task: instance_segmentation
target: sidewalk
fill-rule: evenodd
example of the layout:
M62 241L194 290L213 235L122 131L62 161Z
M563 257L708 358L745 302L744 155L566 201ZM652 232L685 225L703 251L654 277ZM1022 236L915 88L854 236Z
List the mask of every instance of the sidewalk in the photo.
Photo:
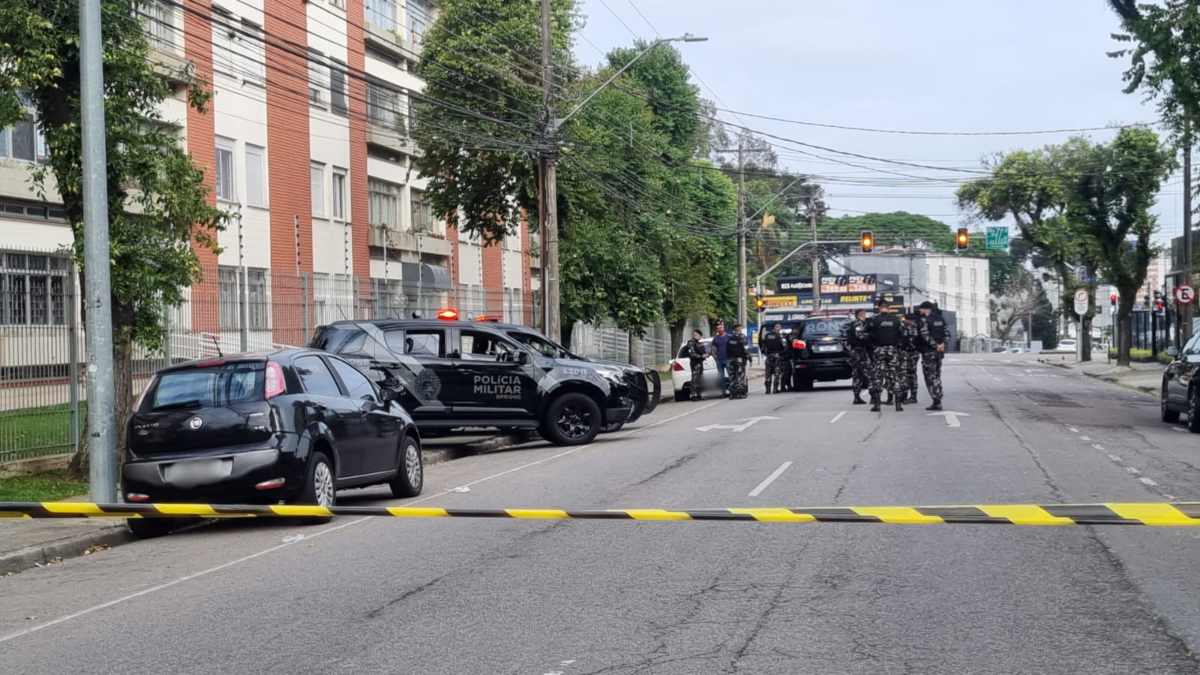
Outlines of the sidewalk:
M1162 385L1162 374L1164 367L1161 363L1134 363L1127 367L1119 366L1104 359L1083 363L1076 362L1074 355L1045 355L1038 358L1040 362L1062 368L1150 395L1158 396Z

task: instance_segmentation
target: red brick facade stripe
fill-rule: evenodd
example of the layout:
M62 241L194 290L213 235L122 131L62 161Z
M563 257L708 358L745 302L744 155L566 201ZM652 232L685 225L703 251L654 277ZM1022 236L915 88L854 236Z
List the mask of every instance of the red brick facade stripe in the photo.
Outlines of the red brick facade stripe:
M519 230L521 253L522 277L521 298L523 309L523 321L526 325L535 326L537 318L534 314L532 286L532 275L531 264L532 260L530 248L531 244L531 239L527 212L522 211Z
M364 286L360 291L369 293L370 261L369 242L370 238L367 163L367 140L366 109L367 91L366 82L360 77L348 77L348 87L350 156L349 177L350 202L352 221L352 272L361 279ZM348 67L352 72L365 73L365 37L363 28L365 16L363 0L348 0L346 7L347 17L346 29L348 53Z
M269 41L266 48L267 68L267 97L268 185L271 206L270 217L272 276L272 324L276 341L285 343L305 339L304 330L313 328L311 318L305 316L303 308L314 306L303 296L305 285L294 283L297 273L310 273L313 268L313 247L310 184L309 107L297 99L297 92L308 92L308 63L304 57L277 46L279 42ZM264 29L266 34L291 44L307 45L306 3L301 0L264 0ZM299 256L297 256L297 224L299 228ZM307 292L311 298L313 285L309 282Z
M499 315L503 313L503 256L504 252L502 243L496 243L483 246L481 253L482 257L482 282L484 289L486 313Z
M211 39L212 31L210 21L205 18L211 10L211 0L189 0L188 7L197 10L184 12L184 43L185 57L193 65L195 77L211 92L213 77ZM206 112L201 112L188 105L186 120L186 148L194 164L204 172L204 181L209 190L208 203L215 205L215 133L214 118L210 111L217 101L213 98ZM217 288L218 278L217 255L208 248L196 247L203 280L193 288L193 295L209 292ZM219 311L216 303L202 302L192 302L192 330L212 332L219 330Z

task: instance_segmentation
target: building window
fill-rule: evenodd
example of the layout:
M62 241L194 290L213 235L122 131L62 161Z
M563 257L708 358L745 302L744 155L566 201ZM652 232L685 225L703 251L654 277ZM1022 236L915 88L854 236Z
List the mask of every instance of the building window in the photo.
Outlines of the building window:
M310 167L311 215L315 217L325 217L324 182L324 164L313 162Z
M977 269L973 268L971 270L971 285L973 288L977 286Z
M963 276L961 267L956 267L955 272L955 284L957 288L962 288L963 282Z
M393 32L397 29L396 15L397 9L395 0L366 0L365 11L368 22L375 28L387 32Z
M346 64L331 58L329 70L330 76L330 108L333 113L345 117L348 113L346 91Z
M971 331L972 335L976 335L979 333L978 328L978 320L975 316L971 320Z
M331 207L331 217L338 220L346 220L346 211L345 207L346 199L346 191L347 175L346 170L334 167L332 174Z
M338 9L345 10L345 0L330 0L330 4L334 7Z
M242 33L237 36L238 53L242 62L241 70L245 81L260 85L265 85L266 70L265 51L265 38L262 28L253 22L242 20Z
M324 109L326 105L325 98L325 93L328 89L329 85L328 69L324 61L324 57L320 51L309 49L308 67L309 71L309 99L311 105Z
M396 230L401 229L400 210L400 202L401 186L393 183L375 179L370 179L368 183L369 207L369 223L373 226L385 226L389 229Z
M0 215L7 217L16 217L63 222L66 218L65 210L59 205L52 205L44 203L13 201L0 202Z
M406 126L405 121L407 106L406 97L400 92L385 85L373 82L369 82L368 87L368 115L371 123L406 135Z
M234 25L233 17L227 10L214 5L212 9L212 23L213 69L230 76L236 76L238 67L237 61L239 52L237 46L238 38Z
M944 309L948 309L947 300L947 295L944 291L939 294L939 307Z
M241 269L235 266L218 266L219 286L219 301L220 327L225 330L233 330L240 329L241 277ZM245 268L246 279L248 326L250 330L269 330L270 303L267 291L267 270L259 268Z
M139 11L152 47L169 51L176 51L177 45L175 19L175 6L162 0L149 0L139 5Z
M236 201L234 165L234 152L235 142L229 139L216 138L216 190L218 199L232 202Z
M946 281L947 283L946 265L942 264L939 267L939 284L945 287Z
M14 159L32 162L45 160L47 153L44 137L36 122L35 114L31 107L27 107L26 115L12 126L0 129L0 158Z
M425 198L423 192L416 190L412 190L411 195L411 213L413 230L417 232L431 233L433 225L432 208L430 204Z
M263 208L267 207L266 171L265 148L248 144L245 147L246 171L246 200L249 205Z
M408 0L406 7L406 20L409 38L414 45L420 45L423 41L424 34L432 22L430 3L426 0Z
M67 303L66 299L67 277L71 265L66 258L41 254L3 253L0 257L0 325L65 325Z

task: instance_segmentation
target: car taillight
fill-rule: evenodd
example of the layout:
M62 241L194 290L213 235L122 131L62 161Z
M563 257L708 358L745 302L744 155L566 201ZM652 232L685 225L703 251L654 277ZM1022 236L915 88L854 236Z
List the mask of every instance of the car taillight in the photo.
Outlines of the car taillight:
M286 392L286 385L283 372L281 366L277 363L272 361L267 363L265 374L265 398L270 399Z
M681 362L677 361L673 361L672 370L677 372L681 372L685 370Z
M796 350L804 350L807 346L804 340L797 339L792 341L792 348Z

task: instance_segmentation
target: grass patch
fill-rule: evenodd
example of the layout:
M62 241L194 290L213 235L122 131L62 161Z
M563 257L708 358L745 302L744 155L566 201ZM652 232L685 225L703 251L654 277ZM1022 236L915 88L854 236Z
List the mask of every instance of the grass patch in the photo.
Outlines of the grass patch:
M52 501L88 493L88 483L68 477L65 471L53 471L37 474L0 478L0 501Z
M50 450L58 449L62 452L69 452L73 446L71 437L70 410L68 403L60 405L21 409L0 413L0 461L4 460L8 454L27 456L51 454ZM80 424L86 417L86 405L80 402ZM39 451L31 453L21 451Z

